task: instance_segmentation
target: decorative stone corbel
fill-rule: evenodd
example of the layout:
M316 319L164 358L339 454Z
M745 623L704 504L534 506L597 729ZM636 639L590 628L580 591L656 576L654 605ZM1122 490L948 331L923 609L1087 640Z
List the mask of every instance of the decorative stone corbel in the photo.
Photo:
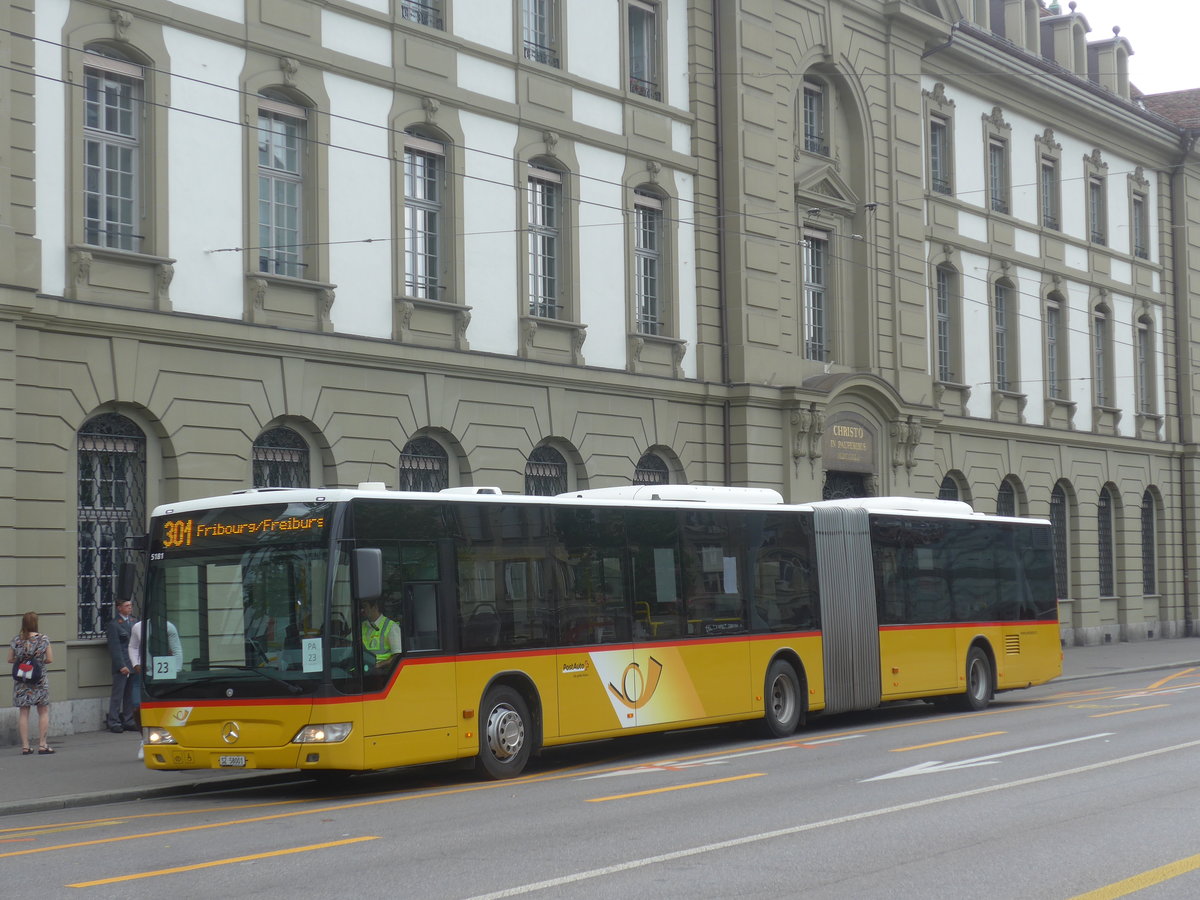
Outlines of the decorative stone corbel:
M467 336L467 332L471 319L471 314L469 309L465 308L459 308L455 313L455 348L461 350L469 350L469 344Z
M579 366L584 365L584 358L582 353L582 349L587 337L587 331L586 326L581 326L572 330L570 337L571 344L572 364Z
M283 56L279 58L279 67L283 76L285 84L291 87L295 87L296 78L301 64L295 58Z
M538 326L536 319L532 317L528 317L523 320L521 336L519 348L519 355L524 358L529 358L533 356L534 341Z
M132 27L134 20L133 14L125 10L114 8L110 10L109 17L114 27L114 39L120 42L128 42L128 31Z

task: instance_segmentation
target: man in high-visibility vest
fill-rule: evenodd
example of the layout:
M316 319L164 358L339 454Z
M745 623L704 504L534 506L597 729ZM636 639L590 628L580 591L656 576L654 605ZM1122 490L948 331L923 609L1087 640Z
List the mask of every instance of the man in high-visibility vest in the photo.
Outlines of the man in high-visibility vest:
M364 651L364 659L369 669L384 665L394 656L401 652L401 632L397 623L382 614L377 600L367 600L362 603L362 623L361 634Z

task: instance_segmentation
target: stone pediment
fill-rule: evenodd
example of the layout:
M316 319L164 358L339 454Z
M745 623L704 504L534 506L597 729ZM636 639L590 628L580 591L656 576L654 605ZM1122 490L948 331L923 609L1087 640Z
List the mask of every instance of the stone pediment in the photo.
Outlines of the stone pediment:
M839 211L851 215L860 205L859 199L832 165L823 165L813 171L796 176L795 195L798 205L806 205Z

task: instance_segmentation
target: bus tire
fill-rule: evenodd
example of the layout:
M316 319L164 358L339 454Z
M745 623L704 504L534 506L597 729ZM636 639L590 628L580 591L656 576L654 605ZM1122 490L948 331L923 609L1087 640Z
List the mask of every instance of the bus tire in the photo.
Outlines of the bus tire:
M764 725L769 737L787 737L794 733L802 719L804 698L801 691L800 681L793 667L783 660L776 660L769 667L765 681L764 696L765 704Z
M987 655L979 646L974 646L967 653L965 669L966 690L960 698L960 704L963 709L970 711L978 711L987 708L993 695L994 685L992 669Z
M501 685L488 690L481 708L479 763L486 774L494 779L512 778L521 774L531 754L533 731L527 704L519 692L506 685Z

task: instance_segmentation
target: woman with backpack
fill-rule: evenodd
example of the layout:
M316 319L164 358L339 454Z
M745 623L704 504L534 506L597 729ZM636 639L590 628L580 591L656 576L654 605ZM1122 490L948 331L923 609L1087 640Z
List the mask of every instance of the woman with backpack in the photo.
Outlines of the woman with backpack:
M10 643L8 662L13 665L13 705L19 708L18 729L23 755L33 754L29 739L29 722L30 708L36 706L38 710L39 745L37 752L44 755L56 752L46 743L49 723L49 696L47 666L53 663L52 649L48 637L38 632L38 615L32 611L23 615L21 631Z

